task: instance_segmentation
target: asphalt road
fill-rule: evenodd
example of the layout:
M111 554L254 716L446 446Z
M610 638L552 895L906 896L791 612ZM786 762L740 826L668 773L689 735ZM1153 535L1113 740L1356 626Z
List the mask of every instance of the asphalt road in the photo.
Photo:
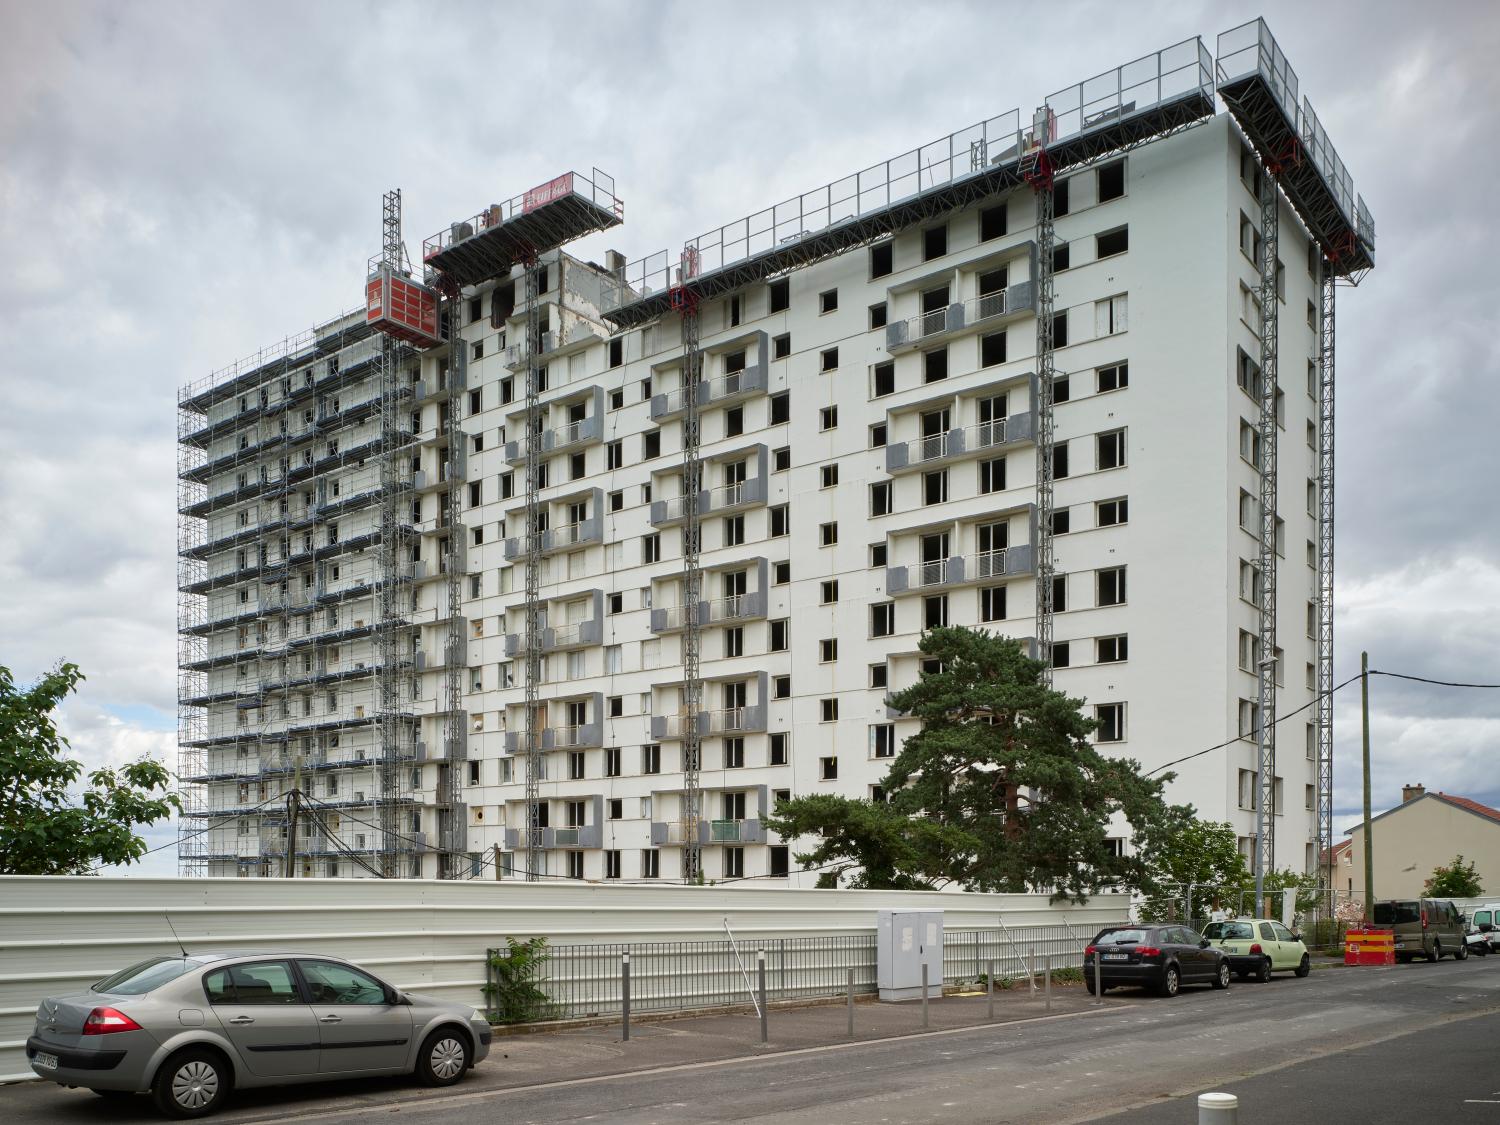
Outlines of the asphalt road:
M511 1060L494 1058L452 1091L422 1091L397 1081L244 1093L219 1119L227 1123L390 1120L425 1125L487 1121L551 1123L593 1121L631 1125L747 1121L778 1125L837 1125L844 1122L1075 1122L1114 1116L1135 1123L1194 1123L1196 1093L1213 1089L1241 1095L1240 1123L1317 1121L1318 1125L1389 1120L1500 1122L1500 1070L1492 1064L1500 1023L1500 959L1319 971L1303 981L1281 976L1266 985L1235 984L1226 994L1195 988L1170 1001L1131 992L1112 993L1105 1008L1049 1019L770 1053L756 1057L673 1065L668 1040L613 1045L629 1073L573 1078L568 1033L499 1041ZM147 1103L110 1106L87 1092L30 1084L0 1090L0 1115L15 1125L45 1122L95 1123L154 1119ZM533 1080L504 1088L523 1071Z

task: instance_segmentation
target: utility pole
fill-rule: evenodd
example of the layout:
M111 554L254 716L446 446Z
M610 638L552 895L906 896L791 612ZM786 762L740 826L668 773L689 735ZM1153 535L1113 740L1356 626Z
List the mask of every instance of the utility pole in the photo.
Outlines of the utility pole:
M501 881L503 876L502 869L502 859L501 846L497 843L493 845L493 859L495 870L495 881Z
M288 795L288 837L284 863L284 878L295 878L295 862L299 807L300 789L295 787Z
M1373 844L1371 830L1371 768L1368 679L1368 652L1361 652L1362 749L1363 787L1364 913L1365 922L1371 921L1374 897L1373 862Z

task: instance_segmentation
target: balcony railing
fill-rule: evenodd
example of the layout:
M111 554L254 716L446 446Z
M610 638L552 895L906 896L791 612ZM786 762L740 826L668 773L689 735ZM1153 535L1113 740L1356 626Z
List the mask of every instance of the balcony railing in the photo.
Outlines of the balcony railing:
M759 362L741 370L698 382L697 387L697 401L700 409L723 404L763 393L767 387L765 366ZM653 421L663 421L685 410L687 402L687 388L683 387L651 397L650 414Z
M602 436L601 419L596 415L591 415L578 421L544 431L540 436L540 454L549 455L575 447L599 441ZM513 464L523 462L527 454L525 439L506 442L505 453L507 461Z
M1029 543L1006 548L920 563L910 566L893 566L886 569L886 589L888 594L922 591L1030 574L1034 571L1034 551Z
M757 476L732 484L700 491L698 495L698 513L700 518L725 514L764 503L767 495L765 478ZM680 496L651 503L650 520L653 526L665 526L686 519L687 496Z
M888 445L886 449L886 470L892 472L926 467L981 453L1004 446L1035 439L1035 413L1026 412L937 434Z
M1035 287L1030 280L1013 282L1004 290L948 305L944 308L886 324L886 351L894 353L961 332L1033 312L1036 304Z
M598 517L590 517L581 521L552 528L541 533L540 551L544 554L582 545L601 542L602 524ZM525 556L525 541L519 537L505 539L503 554L508 562Z
M715 734L727 734L761 732L766 729L766 709L763 703L741 707L729 708L699 712L697 716L700 736ZM683 714L670 715L652 715L651 720L652 738L656 740L684 738L687 717Z
M761 843L766 838L760 820L713 820L708 823L710 843L729 844Z
M697 603L696 612L690 604L655 608L651 611L650 630L656 633L672 631L683 628L693 619L702 626L763 618L766 614L766 599L763 591L752 591L745 593Z

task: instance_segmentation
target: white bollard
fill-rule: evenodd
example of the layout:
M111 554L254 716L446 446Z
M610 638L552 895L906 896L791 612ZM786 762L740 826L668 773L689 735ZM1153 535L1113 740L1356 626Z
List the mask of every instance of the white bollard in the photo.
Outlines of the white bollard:
M1237 1125L1238 1100L1235 1095L1217 1092L1200 1094L1197 1101L1199 1113L1197 1125Z

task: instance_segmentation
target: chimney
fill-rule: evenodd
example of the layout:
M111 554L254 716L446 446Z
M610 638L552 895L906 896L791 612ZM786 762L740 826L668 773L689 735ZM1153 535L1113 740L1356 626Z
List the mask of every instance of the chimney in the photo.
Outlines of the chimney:
M1403 804L1421 797L1425 794L1425 787L1419 783L1414 785L1409 785L1403 786L1402 794L1403 800Z

